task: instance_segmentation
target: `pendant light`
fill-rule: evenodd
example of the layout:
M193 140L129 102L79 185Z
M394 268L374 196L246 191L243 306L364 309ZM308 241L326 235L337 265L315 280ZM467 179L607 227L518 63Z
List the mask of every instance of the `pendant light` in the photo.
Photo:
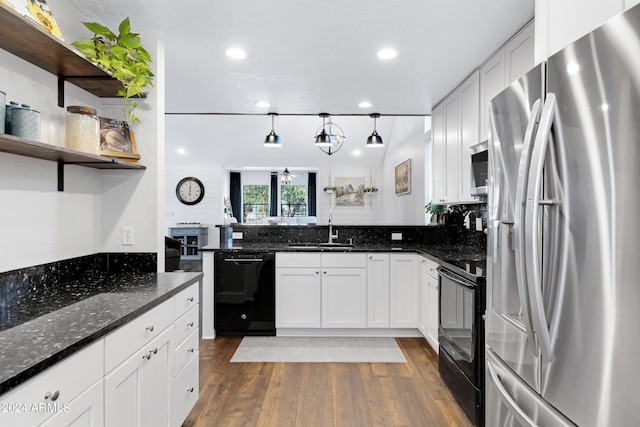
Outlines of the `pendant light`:
M323 124L321 132L316 135L315 140L315 145L318 147L331 147L332 143L331 136L325 132L325 119L330 115L326 113L321 113L319 116L323 118Z
M380 117L380 114L376 113L374 113L369 116L374 119L374 129L372 134L368 137L366 145L368 147L383 147L384 145L382 137L377 133L376 128L376 119Z
M292 177L289 171L288 170L286 167L281 177L281 183L286 185L291 183L292 181Z
M275 133L274 128L274 117L278 115L277 113L268 113L271 117L272 125L271 130L269 134L265 139L264 144L265 147L280 147L282 146L280 137Z

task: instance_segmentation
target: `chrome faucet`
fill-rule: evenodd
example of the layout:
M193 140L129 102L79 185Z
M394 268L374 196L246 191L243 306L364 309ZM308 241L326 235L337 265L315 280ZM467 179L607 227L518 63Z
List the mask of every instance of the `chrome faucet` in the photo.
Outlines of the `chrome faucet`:
M329 228L328 243L334 243L333 239L337 239L338 236L336 232L335 236L333 233L332 216L332 209L330 209L328 222Z

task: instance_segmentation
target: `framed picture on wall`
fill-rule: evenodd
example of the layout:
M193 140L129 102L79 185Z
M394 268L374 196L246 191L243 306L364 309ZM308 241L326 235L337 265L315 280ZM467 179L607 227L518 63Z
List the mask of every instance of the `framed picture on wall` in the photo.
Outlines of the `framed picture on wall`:
M364 177L336 177L335 181L336 191L336 199L335 206L358 206L360 207L364 206L364 184L365 180Z
M411 158L395 166L395 194L398 195L409 194L411 191Z

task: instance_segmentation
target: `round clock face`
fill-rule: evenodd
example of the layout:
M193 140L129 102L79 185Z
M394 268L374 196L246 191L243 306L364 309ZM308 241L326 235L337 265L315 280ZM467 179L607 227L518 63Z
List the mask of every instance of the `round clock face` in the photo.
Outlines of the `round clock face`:
M176 190L176 195L178 199L183 203L189 205L194 205L198 203L203 199L205 191L204 187L201 181L193 177L186 177L181 180L177 185Z

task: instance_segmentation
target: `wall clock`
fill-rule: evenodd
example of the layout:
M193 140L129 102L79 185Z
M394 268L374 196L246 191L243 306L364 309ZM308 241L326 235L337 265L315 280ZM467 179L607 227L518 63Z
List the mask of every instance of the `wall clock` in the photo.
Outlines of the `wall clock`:
M179 181L176 187L176 195L179 201L187 205L194 205L198 203L203 199L205 192L204 186L201 181L194 177L185 177Z

